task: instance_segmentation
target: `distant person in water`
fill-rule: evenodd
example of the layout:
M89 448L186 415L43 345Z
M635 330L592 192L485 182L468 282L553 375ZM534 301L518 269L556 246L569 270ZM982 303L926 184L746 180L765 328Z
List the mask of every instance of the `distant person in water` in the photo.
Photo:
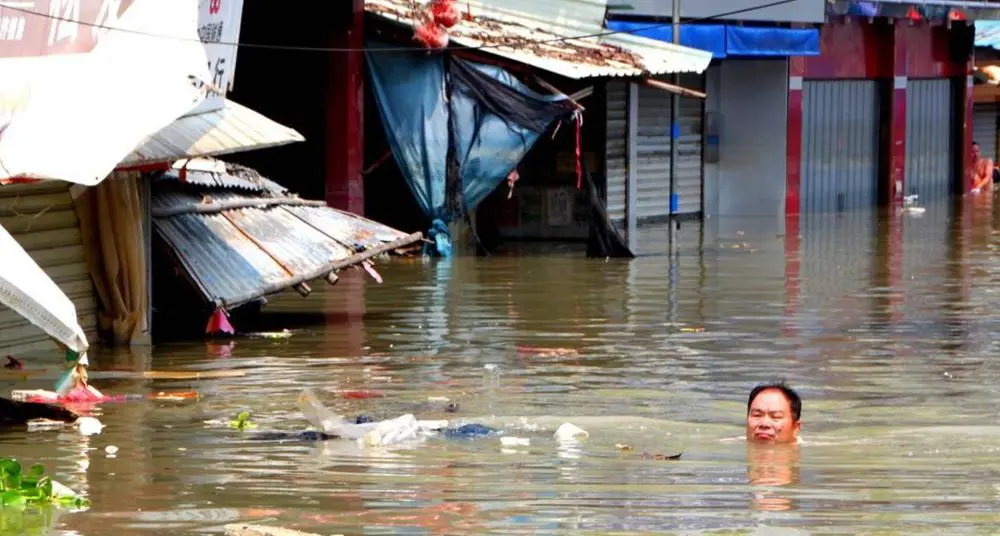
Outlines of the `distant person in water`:
M994 162L988 157L984 157L981 152L981 148L977 142L973 141L972 146L972 157L970 173L970 193L975 194L982 192L987 192L992 193L993 189Z
M751 392L748 399L746 423L746 436L748 441L759 443L769 443L773 444L796 443L799 438L801 410L801 399L795 390L780 382L757 385Z

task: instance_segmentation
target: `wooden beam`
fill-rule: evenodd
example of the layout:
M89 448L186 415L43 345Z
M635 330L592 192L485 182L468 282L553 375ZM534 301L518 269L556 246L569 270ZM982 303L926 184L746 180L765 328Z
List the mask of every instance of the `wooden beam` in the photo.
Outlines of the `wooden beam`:
M579 101L585 98L592 96L594 92L593 85L569 95L569 97L577 101Z
M576 99L560 90L537 75L534 75L534 80L540 85L551 92L555 94L563 97L570 101L579 111L584 111L585 109ZM593 87L589 88L592 94Z
M642 82L651 87L665 91L685 96L702 99L705 99L707 95L703 92L686 88L657 80L651 79L642 79Z

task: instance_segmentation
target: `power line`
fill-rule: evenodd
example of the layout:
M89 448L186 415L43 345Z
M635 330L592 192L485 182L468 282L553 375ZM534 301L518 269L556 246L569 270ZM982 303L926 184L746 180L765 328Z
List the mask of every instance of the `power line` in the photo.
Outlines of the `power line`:
M314 47L236 42L209 42L205 44L212 44L239 48L307 52L412 52L415 47L359 48L346 48ZM120 32L154 38L167 39L179 41L205 43L199 39L190 39L174 36L147 32L75 20L70 18L8 5L0 5L0 9L10 10L37 17L76 24L87 27ZM621 34L629 34L657 28L672 27L672 23L649 24L640 29L624 30L611 30L590 34L541 40L528 40L518 43L524 45L556 43ZM685 21L686 24L709 21L791 3L799 0L776 0L771 2L700 18ZM487 50L504 48L504 45L495 45L483 44L476 46L450 46L448 50Z

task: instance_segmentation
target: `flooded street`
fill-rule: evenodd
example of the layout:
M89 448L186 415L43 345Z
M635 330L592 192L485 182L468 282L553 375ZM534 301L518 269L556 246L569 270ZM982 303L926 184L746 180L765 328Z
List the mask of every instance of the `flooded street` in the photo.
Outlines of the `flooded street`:
M197 343L159 345L150 351L94 355L94 385L108 393L197 389L200 402L135 402L103 406L104 434L88 437L68 432L8 433L0 437L4 454L47 466L58 480L85 493L93 502L89 511L17 521L64 535L221 533L224 524L242 521L278 525L321 534L575 534L643 531L752 533L773 527L798 533L843 534L877 531L887 534L989 533L1000 523L1000 367L994 359L999 324L997 221L990 212L928 205L926 213L878 217L870 212L807 218L787 230L783 221L733 220L684 223L672 241L665 225L644 230L637 260L583 259L581 246L529 245L487 258L399 259L381 264L382 286L348 273L336 288L319 287L307 300L294 295L276 297L267 308L272 329L293 329L288 339L239 337L232 345ZM431 438L418 445L365 450L348 441L308 442L254 440L260 431L301 431L308 425L294 402L304 388L311 388L325 404L352 419L363 414L380 420L411 412L422 418L486 424L531 441L530 446L505 448L497 437L470 439ZM747 395L755 383L784 377L803 395L803 443L799 449L749 449L742 439ZM99 370L151 367L161 370L246 369L246 377L192 382L100 379ZM559 443L552 434L565 421L586 428L590 437L575 443ZM258 428L240 432L225 424L245 409ZM2 388L51 388L50 379L2 384ZM448 414L438 396L459 406ZM654 458L684 452L677 462Z

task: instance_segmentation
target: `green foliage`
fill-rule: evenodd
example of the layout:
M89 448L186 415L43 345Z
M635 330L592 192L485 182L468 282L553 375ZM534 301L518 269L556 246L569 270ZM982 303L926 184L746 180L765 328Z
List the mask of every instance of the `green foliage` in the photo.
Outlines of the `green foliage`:
M78 496L56 496L53 492L53 484L51 478L46 475L44 466L37 464L31 466L27 472L23 472L21 464L15 460L10 458L0 459L0 512L8 508L22 508L28 506L54 505L70 508L83 508L89 506L89 500Z
M256 424L249 421L250 416L249 412L244 411L238 414L235 420L229 422L229 426L232 428L237 429L241 431L248 429L256 428Z

